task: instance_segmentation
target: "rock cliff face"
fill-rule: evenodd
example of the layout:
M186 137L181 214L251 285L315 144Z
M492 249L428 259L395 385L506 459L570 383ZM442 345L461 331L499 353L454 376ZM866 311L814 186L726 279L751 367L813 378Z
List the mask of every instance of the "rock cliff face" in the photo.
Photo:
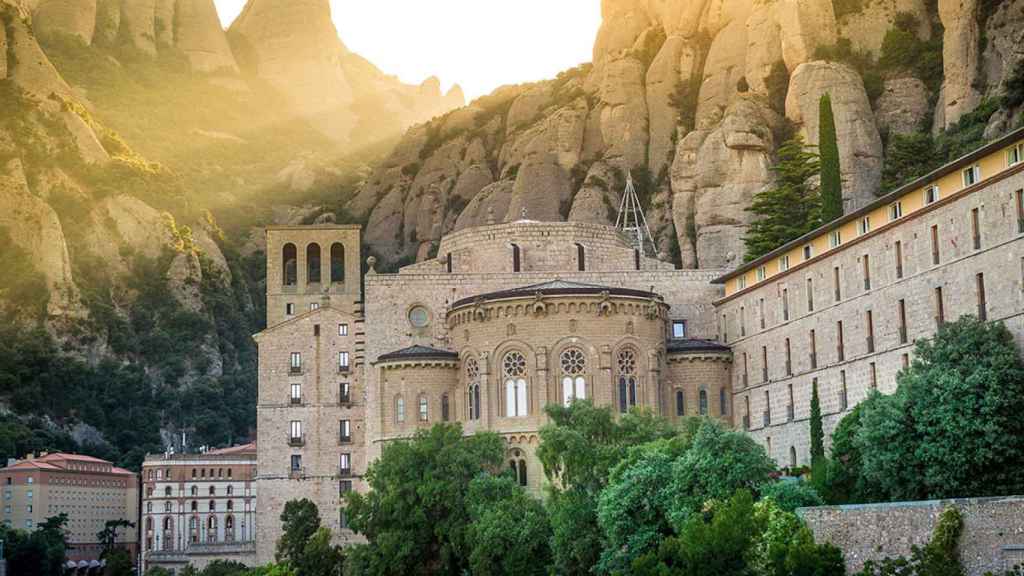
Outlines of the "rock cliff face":
M432 77L419 86L406 85L384 74L371 63L348 50L339 38L327 0L251 0L230 28L229 33L242 65L289 97L302 116L314 118L328 136L337 141L348 142L359 121L354 108L371 98L382 116L389 116L404 127L464 104L461 89L457 88L442 96L438 79Z
M627 171L637 180L660 249L686 267L730 267L741 262L751 199L773 182L774 154L784 135L795 129L812 145L818 139L818 100L829 92L835 108L847 209L860 207L879 195L887 137L921 131L927 123L940 132L999 90L1015 65L1024 58L1024 2L979 3L974 1L877 0L841 3L841 13L828 0L602 0L603 23L594 42L593 63L534 85L507 87L409 132L387 161L378 166L348 205L349 212L368 221L367 240L386 264L433 257L441 234L492 219L500 222L522 217L612 222ZM919 78L914 71L873 64L882 56L888 33L912 21L911 33L923 43L939 33L946 76L940 93L931 93L932 78ZM1012 110L994 115L990 133L1009 127ZM876 69L884 71L881 78L860 76Z

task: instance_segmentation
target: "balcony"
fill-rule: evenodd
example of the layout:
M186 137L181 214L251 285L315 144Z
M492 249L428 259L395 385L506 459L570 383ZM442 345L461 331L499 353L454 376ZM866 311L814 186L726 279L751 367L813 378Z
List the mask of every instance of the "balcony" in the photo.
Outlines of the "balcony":
M344 478L348 478L352 476L352 471L351 467L339 467L339 471L338 473L339 477Z
M791 404L787 406L787 422L793 422L795 419L795 409L794 405Z
M296 436L289 434L288 437L288 445L294 447L300 447L305 445L305 435L303 434Z
M303 404L302 398L300 397L289 397L289 403L292 405L299 405Z
M770 426L771 422L771 418L770 411L767 410L763 412L763 426L766 427Z

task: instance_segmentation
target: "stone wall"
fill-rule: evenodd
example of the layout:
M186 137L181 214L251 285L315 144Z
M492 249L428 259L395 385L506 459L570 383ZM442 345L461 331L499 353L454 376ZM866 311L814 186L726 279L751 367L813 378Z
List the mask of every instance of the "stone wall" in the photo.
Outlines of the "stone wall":
M809 461L809 405L813 380L817 378L827 440L838 421L874 388L888 394L896 390L896 374L911 361L915 339L933 337L938 325L937 288L942 288L942 309L946 322L979 311L978 274L983 274L987 319L1005 323L1024 352L1024 234L1019 227L1015 195L1024 185L1024 172L1014 168L984 187L949 196L893 223L876 222L871 232L805 264L793 262L793 269L717 303L721 340L733 349L734 365L732 386L739 427L748 414L751 433L782 465L805 464ZM979 210L979 248L975 248L972 227L972 209ZM939 264L933 263L932 226L937 227ZM897 249L902 255L902 276L897 276ZM900 327L900 303L905 311L905 326ZM839 322L842 326L842 358L839 351ZM786 347L788 343L791 370L787 370ZM869 286L865 282L865 269L869 270Z
M727 352L697 352L677 353L669 352L667 360L667 365L663 382L661 403L663 415L675 422L689 416L704 415L722 420L728 424L733 424L732 393L731 388L732 356ZM680 410L678 392L682 392L682 410ZM705 394L705 400L702 404L701 393Z
M583 268L587 271L611 271L636 269L635 253L617 229L609 226L576 222L540 222L524 220L515 222L468 229L445 236L440 244L437 262L444 262L451 253L452 271L456 273L493 273L513 271L512 244L520 247L521 271L546 271L557 272L580 271L579 247L583 248ZM672 264L652 258L640 257L640 270L673 270ZM406 267L405 272L421 272L420 266Z
M805 520L819 542L829 541L843 550L849 574L860 570L866 561L909 555L913 546L923 546L929 541L942 510L955 506L962 514L965 527L960 541L960 556L969 576L980 576L988 571L997 572L1024 563L1024 497L1008 497L914 502L806 508L798 510L798 514Z

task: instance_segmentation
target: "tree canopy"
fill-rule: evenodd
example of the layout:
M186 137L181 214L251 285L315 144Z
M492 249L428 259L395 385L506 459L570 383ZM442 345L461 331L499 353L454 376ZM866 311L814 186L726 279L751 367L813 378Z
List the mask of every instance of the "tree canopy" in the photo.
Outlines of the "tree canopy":
M745 261L751 261L813 230L821 225L822 198L816 180L819 175L821 167L818 155L804 143L802 137L797 136L781 145L777 153L777 160L772 169L775 174L775 182L773 186L755 195L748 210L755 216L744 238L746 249Z
M821 179L821 219L823 223L831 222L843 216L844 212L840 158L836 129L830 94L826 93L821 96L819 104L819 144Z

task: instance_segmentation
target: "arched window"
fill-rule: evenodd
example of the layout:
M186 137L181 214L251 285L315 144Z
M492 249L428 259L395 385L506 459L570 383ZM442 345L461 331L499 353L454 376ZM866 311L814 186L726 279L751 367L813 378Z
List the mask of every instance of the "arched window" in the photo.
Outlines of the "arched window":
M685 395L683 390L678 390L678 388L675 392L675 408L677 416L685 416Z
M198 527L198 523L197 518L194 516L189 518L189 525L190 529L194 530Z
M152 513L153 511L153 503L151 502L147 502L146 509L147 513Z
M173 504L170 502L166 502L165 505L165 512L169 513L173 511Z
M233 516L228 516L226 517L225 522L225 527L228 529L232 529L234 526Z
M198 495L198 487L196 486L192 486L190 490L191 495L194 496Z
M168 517L164 518L163 526L164 530L168 530L168 531L172 529L172 518Z
M579 243L575 244L577 255L577 265L578 271L582 272L586 270L585 255L585 249L583 245Z
M166 486L164 491L165 493L165 497L171 497L172 493L172 489L170 486Z
M525 460L521 458L518 465L518 476L519 482L521 486L527 486L528 481L527 472L527 468Z
M468 386L467 400L468 416L468 420L478 420L480 417L480 409L481 405L480 398L480 382L479 378L480 374L479 365L476 359L472 358L468 358L465 363L465 367Z
M226 509L230 511L233 510L233 502L232 500L228 500L226 504Z
M453 273L453 258L452 253L446 253L446 273Z
M306 282L312 284L317 284L321 282L321 250L319 244L312 243L307 246L306 255L307 271Z
M619 352L617 359L619 402L620 413L626 413L631 408L637 406L638 396L637 371L637 356L635 351L631 349L625 349Z
M708 399L706 390L701 390L699 393L699 407L700 415L704 416L708 415Z
M641 268L641 251L638 249L634 249L634 260L635 270L639 271Z
M340 243L335 243L331 245L330 254L330 281L333 283L345 282L345 253L344 246Z
M226 488L226 492L228 496L231 496L233 493L233 486L229 485ZM230 473L230 468L229 471Z
M208 519L208 528L212 530L215 530L217 526L216 517L211 515Z
M192 500L190 505L191 511L197 511L198 507L197 505L197 501Z
M282 249L282 281L285 286L293 286L297 284L297 249L295 245L291 243L286 243ZM191 476L195 477L195 470Z
M790 455L790 468L794 468L798 465L796 451L795 447L791 446L789 451Z
M443 393L441 399L441 413L442 421L448 422L450 418L449 396L447 393Z
M216 510L216 503L213 499L208 502L208 510L212 512Z
M151 530L153 529L153 520L150 516L146 521L146 530L150 531Z
M191 471L191 476L193 479L196 478L197 474L196 469L193 468Z
M395 401L395 419L397 423L403 423L405 420L405 406L404 399L401 395L397 395Z
M509 469L514 480L519 483L520 486L527 486L528 481L527 470L527 466L524 458L521 457L521 453L518 449L512 450L513 457L509 462Z
M232 478L232 470L233 469L229 468L227 470L227 478Z
M209 495L213 496L214 494L215 496L215 487L211 485L209 488Z
M585 379L586 365L586 359L583 351L577 348L568 348L560 354L560 365L562 373L562 393L564 404L568 407L574 399L586 399L586 383Z
M719 392L720 410L720 414L723 416L727 415L728 411L728 401L726 391L723 387Z
M503 372L505 385L506 417L519 417L528 415L527 398L527 383L525 378L526 370L526 360L523 354L517 351L512 351L505 355L503 361Z
M418 416L420 422L427 422L429 419L429 410L428 399L425 394L420 394L418 400Z
M521 251L520 247L516 244L512 244L513 272L521 272Z

